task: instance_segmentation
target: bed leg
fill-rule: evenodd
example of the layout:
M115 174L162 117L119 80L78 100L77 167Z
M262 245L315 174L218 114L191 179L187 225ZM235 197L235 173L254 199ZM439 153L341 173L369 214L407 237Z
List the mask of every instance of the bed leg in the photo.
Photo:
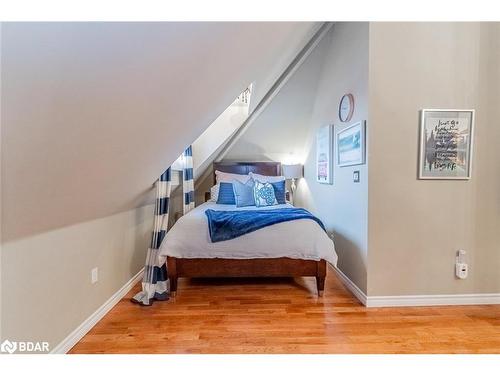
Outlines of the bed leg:
M316 282L318 294L318 296L322 297L324 293L324 289L325 279L324 277L318 277L317 275L316 280Z
M176 267L176 259L172 257L167 257L167 269L170 287L170 295L175 296L177 292L177 281L178 279Z
M320 260L317 264L317 270L316 281L318 296L323 296L324 291L324 287L326 275L326 261L324 260Z
M170 294L173 296L175 296L177 292L177 277L171 277L169 278L170 282Z

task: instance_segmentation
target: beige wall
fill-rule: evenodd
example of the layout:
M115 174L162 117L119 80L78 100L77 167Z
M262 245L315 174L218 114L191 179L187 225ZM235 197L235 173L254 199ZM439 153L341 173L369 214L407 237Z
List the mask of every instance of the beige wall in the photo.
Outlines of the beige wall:
M332 185L320 184L315 181L315 166L316 150L315 140L317 127L334 124L334 133L358 121L366 120L368 116L368 41L369 23L347 22L335 24L327 39L327 52L325 58L309 126L309 133L305 148L307 157L304 166L305 178L300 181L296 196L296 204L304 206L321 218L329 232L333 232L336 249L339 256L338 266L361 290L366 291L367 285L367 206L368 189L367 164L340 168L334 164ZM355 110L352 120L346 124L339 123L338 114L338 105L344 93L352 93L355 98ZM354 170L359 170L361 175L361 183L353 183L352 176ZM371 134L370 124L368 123L367 134Z
M2 334L2 245L3 241L2 240L2 208L2 161L1 159L2 151L1 139L0 142L0 342L2 342L3 335ZM0 98L0 137L2 132L2 125L1 116L2 106L1 95ZM1 71L1 60L2 62L1 55L1 47L0 50L0 73ZM0 46L1 44L1 37L2 39L1 26L0 28ZM1 73L0 75L0 87L1 85Z
M370 54L369 139L370 159L369 182L369 260L368 295L380 295L479 293L500 292L500 151L499 100L500 38L498 24L460 23L371 23L370 28ZM472 176L471 181L433 181L416 179L419 132L419 111L423 108L476 108L476 126ZM459 280L454 277L455 252L459 249L467 250L470 269L469 279Z
M153 205L140 208L104 218L63 228L3 244L2 263L2 317L3 337L13 340L49 341L51 350L93 313L141 269L144 265L146 250L150 240L153 215ZM99 282L91 285L90 274L93 267L99 267Z
M481 36L480 51L480 86L478 111L484 111L483 121L477 123L476 134L476 154L480 161L475 164L475 173L478 179L476 194L475 224L474 253L476 268L474 272L474 283L480 290L500 292L500 152L500 22L488 24L482 24L480 30Z

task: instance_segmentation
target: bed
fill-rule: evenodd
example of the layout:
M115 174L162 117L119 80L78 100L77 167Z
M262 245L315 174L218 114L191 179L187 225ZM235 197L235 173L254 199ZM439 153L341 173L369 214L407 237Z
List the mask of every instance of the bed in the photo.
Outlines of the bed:
M177 292L177 281L180 276L192 278L203 277L296 277L312 276L316 278L317 291L319 295L323 294L326 272L326 261L336 265L337 257L332 241L316 222L309 220L297 220L276 224L230 240L212 243L209 234L205 210L256 210L294 207L289 204L258 208L254 207L237 208L232 205L220 205L214 202L206 202L180 218L167 234L160 248L160 254L166 258L171 293ZM271 162L214 163L214 183L216 170L229 173L246 174L251 172L268 176L280 176L281 163Z

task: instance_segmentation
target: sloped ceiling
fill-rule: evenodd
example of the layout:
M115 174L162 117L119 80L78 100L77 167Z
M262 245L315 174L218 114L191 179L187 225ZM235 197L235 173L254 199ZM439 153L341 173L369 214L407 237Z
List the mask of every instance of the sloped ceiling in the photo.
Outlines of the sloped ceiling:
M309 56L304 60L302 64L293 74L272 100L253 122L243 134L231 147L224 157L225 160L237 160L256 161L271 160L286 163L304 163L306 156L306 146L310 132L310 123L315 101L317 88L322 70L325 54L328 49L331 37L333 31L329 31L316 46Z
M142 205L151 200L152 182L234 99L251 82L273 82L269 75L280 73L319 26L313 23L3 23L2 28L1 87L2 159L2 241L8 241L51 229L106 216Z

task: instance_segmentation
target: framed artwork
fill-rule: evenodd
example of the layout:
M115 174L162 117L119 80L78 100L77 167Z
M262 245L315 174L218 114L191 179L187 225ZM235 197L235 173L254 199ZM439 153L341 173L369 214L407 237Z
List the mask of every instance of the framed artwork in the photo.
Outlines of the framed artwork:
M466 180L471 178L471 167L473 148L474 110L434 109L425 109L421 110L420 132L419 169L418 179L453 179Z
M365 163L365 121L360 121L338 132L336 137L337 141L336 143L337 157L337 165L341 167L356 165Z
M321 183L330 184L332 183L332 126L328 125L329 126L324 126L318 129L317 133L316 144L316 176L317 182Z

